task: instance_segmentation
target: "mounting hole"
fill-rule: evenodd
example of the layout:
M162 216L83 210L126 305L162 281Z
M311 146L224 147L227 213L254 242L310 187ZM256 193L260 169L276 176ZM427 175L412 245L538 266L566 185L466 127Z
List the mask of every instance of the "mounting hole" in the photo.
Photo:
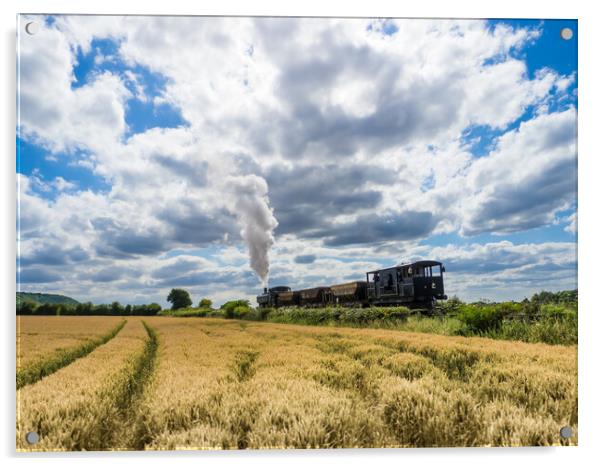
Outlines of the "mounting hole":
M572 429L572 428L568 426L565 426L560 429L560 434L561 438L566 439L567 439L571 438L573 434Z
M25 31L30 35L34 35L39 31L40 27L38 23L36 22L30 22L25 25Z
M572 39L573 35L573 32L571 28L563 28L560 32L561 38L568 41L568 40Z
M25 439L27 443L32 445L38 443L40 439L39 434L36 432L30 431L32 432L28 432L25 436Z

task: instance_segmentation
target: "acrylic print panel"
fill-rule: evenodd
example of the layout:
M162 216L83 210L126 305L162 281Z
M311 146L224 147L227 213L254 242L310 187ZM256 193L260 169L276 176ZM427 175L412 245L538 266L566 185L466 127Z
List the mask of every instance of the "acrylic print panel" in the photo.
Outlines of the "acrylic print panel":
M577 444L577 299L576 216L577 22L573 20L473 20L21 15L18 20L18 147L17 450L51 450L467 447Z

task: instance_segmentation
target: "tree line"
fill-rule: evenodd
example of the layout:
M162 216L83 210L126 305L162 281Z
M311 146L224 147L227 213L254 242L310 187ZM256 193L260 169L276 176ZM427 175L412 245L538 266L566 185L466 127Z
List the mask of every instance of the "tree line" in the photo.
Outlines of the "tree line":
M25 301L17 304L16 311L17 315L60 315L103 316L150 316L158 314L162 309L161 305L156 303L133 305L123 305L116 301L110 304L95 304L88 302L75 304L67 304L47 303L39 304L29 301Z
M162 309L161 305L157 303L130 305L132 304L123 305L116 300L110 304L94 304L90 302L80 303L75 304L69 303L58 303L46 302L42 303L26 299L19 299L19 295L17 295L16 311L17 315L55 315L110 316L150 316L159 314ZM189 293L185 290L176 288L171 290L167 298L168 302L172 303L172 310L187 308L193 304ZM199 303L199 308L207 309L211 308L212 302L208 299L202 299Z

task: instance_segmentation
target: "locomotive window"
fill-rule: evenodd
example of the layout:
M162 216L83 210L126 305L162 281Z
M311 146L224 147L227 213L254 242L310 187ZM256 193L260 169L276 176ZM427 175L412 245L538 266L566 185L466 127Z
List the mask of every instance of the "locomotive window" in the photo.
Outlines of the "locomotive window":
M438 265L432 268L432 276L437 277L441 276L441 266Z
M394 286L394 278L392 273L387 273L386 276L386 281L385 290L389 291L393 290Z

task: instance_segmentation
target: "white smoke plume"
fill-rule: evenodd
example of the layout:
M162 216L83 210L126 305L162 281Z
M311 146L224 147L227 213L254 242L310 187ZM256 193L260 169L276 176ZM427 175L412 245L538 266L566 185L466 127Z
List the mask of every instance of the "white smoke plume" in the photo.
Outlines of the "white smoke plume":
M246 175L244 176L229 176L226 181L229 190L233 195L232 203L227 207L236 217L241 229L241 235L247 246L250 259L250 266L260 279L263 286L267 286L269 271L269 251L274 242L273 232L278 223L269 204L267 182L262 178L255 175Z

